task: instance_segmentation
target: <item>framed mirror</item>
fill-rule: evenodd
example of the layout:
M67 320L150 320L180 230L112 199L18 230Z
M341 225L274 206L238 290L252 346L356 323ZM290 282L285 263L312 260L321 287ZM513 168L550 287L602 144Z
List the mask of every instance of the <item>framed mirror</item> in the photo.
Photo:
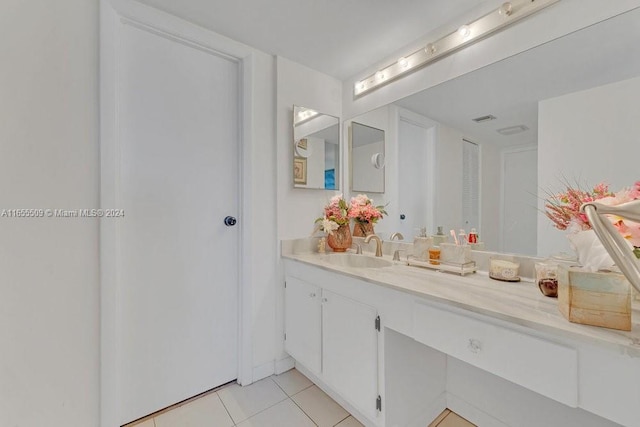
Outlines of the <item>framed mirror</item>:
M351 189L353 192L370 193L384 193L385 189L385 166L386 162L385 151L385 132L383 130L356 122L352 122L349 128L350 166L350 175Z
M293 161L292 168L294 188L333 190L339 190L340 156L341 149L340 138L339 118L304 107L293 105Z

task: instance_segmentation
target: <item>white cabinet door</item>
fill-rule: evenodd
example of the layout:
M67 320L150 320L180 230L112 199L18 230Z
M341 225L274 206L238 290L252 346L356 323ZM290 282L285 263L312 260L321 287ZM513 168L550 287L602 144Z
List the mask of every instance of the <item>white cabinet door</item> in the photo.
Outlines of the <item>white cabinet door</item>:
M321 371L321 306L320 302L321 288L288 276L286 280L285 297L285 350L297 361L313 372L319 375Z
M377 313L375 309L323 289L323 310L322 314L323 342L322 352L323 356L323 377L327 383L344 398L372 420L377 418L376 400L378 395L378 332L375 327Z

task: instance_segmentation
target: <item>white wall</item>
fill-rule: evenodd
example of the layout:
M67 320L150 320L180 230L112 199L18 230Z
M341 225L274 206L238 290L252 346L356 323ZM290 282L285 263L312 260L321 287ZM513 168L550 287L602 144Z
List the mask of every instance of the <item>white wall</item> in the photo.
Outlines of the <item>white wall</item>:
M336 79L281 57L277 57L276 62L277 95L276 100L277 177L278 223L278 239L298 238L310 235L314 227L314 220L322 214L322 208L335 191L315 190L293 188L292 168L293 160L293 146L292 113L293 105L310 108L323 113L341 118L341 83ZM340 192L345 191L342 186Z
M332 190L317 190L293 188L292 166L293 162L293 142L292 117L293 105L310 108L323 113L338 117L342 120L342 89L341 82L334 78L281 57L276 57L276 100L275 104L276 141L277 145L275 149L277 170L276 174L277 214L277 238L272 242L278 246L274 253L279 256L279 240L309 236L313 232L315 219L323 214L322 208L336 192ZM275 342L276 373L288 367L286 360L288 356L284 351L283 345L284 329L284 277L281 261L277 260L273 263L278 267L277 291L274 296L276 301L275 312L276 329L274 334L264 338ZM340 173L335 175L341 192L346 192L344 174ZM262 227L269 226L276 223L264 221ZM340 153L343 162L345 150ZM344 135L340 135L345 146ZM340 169L344 171L344 162Z
M637 161L640 156L640 104L637 97L640 92L640 77L627 80L543 101L539 103L538 179L539 199L545 198L545 192L562 190L565 179L572 183L577 180L585 186L592 186L602 181L609 183L614 192L639 180ZM566 238L566 232L555 229L543 214L538 214L538 255L544 256L562 251L570 251ZM543 206L540 199L539 208Z
M451 229L457 230L464 227L462 216L462 166L463 162L462 147L464 135L459 131L440 124L438 128L438 134L436 142L436 155L435 206L435 225L444 227L445 235Z
M0 217L0 344L0 426L97 426L99 417L99 301L98 220L74 218L37 218L21 219ZM98 0L4 0L0 5L0 51L3 55L0 70L0 195L0 209L32 208L73 209L98 207Z
M480 191L481 195L480 200L480 207L481 225L478 231L480 241L485 243L486 250L498 251L498 247L500 224L499 208L500 204L500 156L498 146L487 143L480 143L480 163L481 182Z
M352 178L353 182L353 193L371 193L370 189L384 189L385 171L384 167L380 169L375 168L372 162L372 156L381 153L385 153L385 140L370 143L356 147L352 147L351 153L353 174ZM370 197L373 197L373 193Z
M433 86L529 49L618 14L640 6L640 0L621 0L605 2L598 0L563 0L512 26L434 63L359 98L354 99L354 84L361 79L374 73L381 67L389 65L400 57L423 48L427 43L447 34L461 25L499 7L504 0L487 0L480 3L478 7L460 15L458 19L448 23L410 44L397 50L392 54L358 73L353 77L343 82L343 105L345 118L350 118L393 102Z

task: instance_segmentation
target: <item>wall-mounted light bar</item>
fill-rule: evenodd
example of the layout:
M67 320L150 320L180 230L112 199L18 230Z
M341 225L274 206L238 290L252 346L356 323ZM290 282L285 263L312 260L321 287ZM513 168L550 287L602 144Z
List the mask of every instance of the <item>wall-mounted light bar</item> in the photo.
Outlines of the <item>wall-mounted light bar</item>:
M297 111L294 115L294 126L298 126L303 123L307 122L319 114L317 111L308 108L302 107L298 107Z
M439 39L429 43L423 48L399 59L394 63L355 83L354 93L356 97L367 93L439 59L492 34L560 0L516 0L503 3L498 9L460 27L455 31Z

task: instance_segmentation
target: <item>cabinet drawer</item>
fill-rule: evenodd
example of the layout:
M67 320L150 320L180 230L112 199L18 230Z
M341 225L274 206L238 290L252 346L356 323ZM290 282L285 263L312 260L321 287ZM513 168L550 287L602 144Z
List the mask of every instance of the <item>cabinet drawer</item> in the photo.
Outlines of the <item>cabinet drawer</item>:
M572 407L577 407L577 374L578 370L576 350L510 329L495 325L476 319L417 302L414 305L414 319L413 336L415 340L465 362L548 397Z

